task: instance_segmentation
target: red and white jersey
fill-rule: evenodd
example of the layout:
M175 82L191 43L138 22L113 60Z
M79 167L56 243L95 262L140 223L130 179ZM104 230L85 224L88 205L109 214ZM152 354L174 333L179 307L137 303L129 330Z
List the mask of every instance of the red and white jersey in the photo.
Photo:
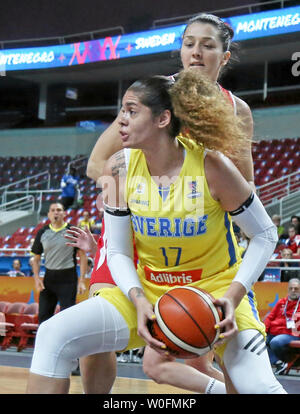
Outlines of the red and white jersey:
M224 88L218 83L217 85L218 85L221 91L224 95L227 99L228 98L232 105L234 109L234 113L236 116L237 112L236 103L234 96L231 91L228 90Z
M95 283L110 283L116 285L112 277L109 269L107 263L107 242L106 238L104 220L102 220L102 228L101 235L98 240L97 247L97 251L95 257L94 263L94 267L91 275L90 284L91 285Z
M115 283L111 275L109 268L107 264L107 236L106 238L104 219L102 221L102 228L101 235L99 238L97 246L97 251L95 257L94 263L94 267L91 275L90 284L91 285L95 283L109 283L115 285ZM136 267L137 265L138 258L134 244L134 261Z

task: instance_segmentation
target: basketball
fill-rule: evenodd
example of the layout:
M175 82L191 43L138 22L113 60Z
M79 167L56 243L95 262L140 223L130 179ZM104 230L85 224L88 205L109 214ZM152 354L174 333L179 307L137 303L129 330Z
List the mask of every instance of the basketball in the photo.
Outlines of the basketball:
M174 356L185 359L194 358L203 355L211 350L213 345L219 339L220 330L213 327L223 319L221 308L214 305L212 295L199 288L185 286L172 289L159 298L155 305L154 311L157 319L152 323L151 330L152 336L164 343L167 347L167 350Z

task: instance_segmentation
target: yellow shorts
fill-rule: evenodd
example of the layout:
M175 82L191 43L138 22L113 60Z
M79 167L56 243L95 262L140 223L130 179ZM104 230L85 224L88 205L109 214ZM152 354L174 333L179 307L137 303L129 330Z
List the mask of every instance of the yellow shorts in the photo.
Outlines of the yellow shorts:
M99 295L115 306L122 315L128 326L130 333L130 338L126 350L145 346L145 342L137 334L137 320L136 309L132 303L122 292L118 287L113 288L104 288L94 293ZM260 320L256 305L256 300L254 292L250 291L243 299L235 311L236 320L239 331L250 329L255 329L265 335L265 326ZM234 266L224 272L220 273L209 278L206 278L189 285L198 287L210 293L216 298L222 297L229 287L238 268ZM164 285L152 287L144 283L144 288L146 296L150 303L155 304L158 298L172 287ZM215 348L215 352L222 358L227 343Z

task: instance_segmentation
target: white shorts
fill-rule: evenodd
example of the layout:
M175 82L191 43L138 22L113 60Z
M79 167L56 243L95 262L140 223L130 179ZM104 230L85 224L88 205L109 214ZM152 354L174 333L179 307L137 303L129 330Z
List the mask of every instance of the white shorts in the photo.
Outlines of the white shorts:
M78 358L88 355L122 350L128 345L130 334L125 320L118 310L104 298L97 296L73 306L55 315L40 325L37 334L30 372L44 376L56 378L68 378L77 365ZM262 334L253 328L239 332L228 344L224 353L223 360L227 371L235 387L239 393L255 394L260 393L286 393L273 374Z

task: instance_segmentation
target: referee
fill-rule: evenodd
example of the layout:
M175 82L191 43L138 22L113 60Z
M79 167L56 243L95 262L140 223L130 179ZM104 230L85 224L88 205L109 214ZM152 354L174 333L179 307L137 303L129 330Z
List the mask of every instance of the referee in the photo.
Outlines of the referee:
M85 252L79 249L67 245L64 236L70 225L64 221L65 213L63 205L59 203L52 203L49 207L48 216L50 223L39 230L34 241L32 248L34 259L32 264L36 290L40 292L39 299L39 324L53 316L57 303L59 302L61 310L68 308L76 303L77 287L79 295L85 291L84 277L87 271L87 258ZM43 280L39 277L40 263L42 254L44 254L46 272ZM78 253L80 257L80 277L79 282L76 268L76 254Z

